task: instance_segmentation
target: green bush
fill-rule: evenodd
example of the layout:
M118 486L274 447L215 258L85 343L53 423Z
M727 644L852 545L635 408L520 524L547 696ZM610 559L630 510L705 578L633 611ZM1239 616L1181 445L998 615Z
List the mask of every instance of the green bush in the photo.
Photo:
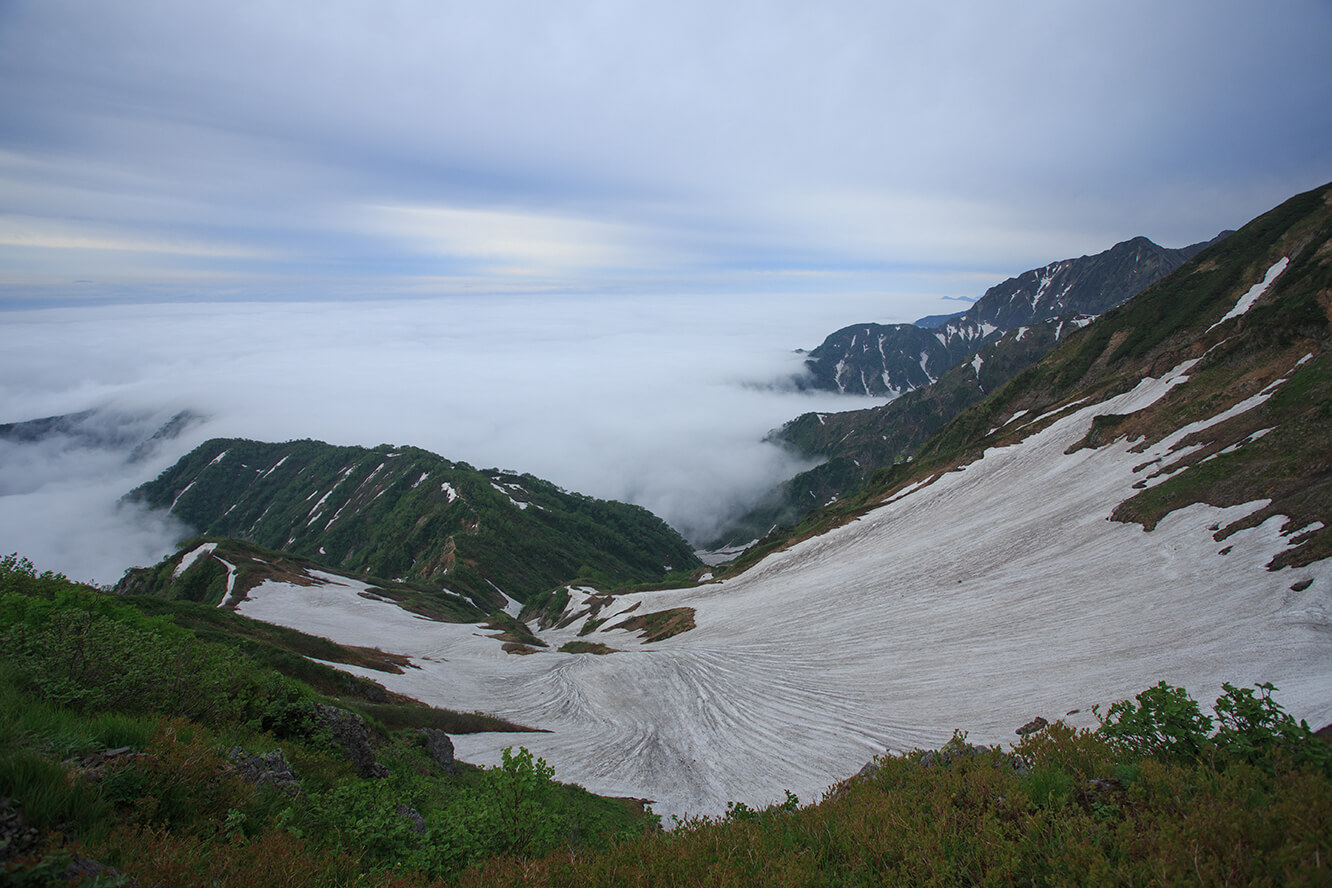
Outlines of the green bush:
M1270 695L1277 688L1270 683L1258 683L1256 690L1223 683L1223 694L1214 704L1215 720L1201 713L1198 705L1183 688L1171 687L1163 681L1137 695L1135 704L1125 700L1110 706L1098 731L1112 742L1136 755L1167 761L1205 761L1222 767L1241 762L1272 772L1283 768L1312 767L1332 776L1332 746L1316 738L1305 721L1296 722Z
M1272 683L1258 683L1255 689L1239 688L1223 683L1224 694L1215 704L1218 728L1213 740L1224 761L1242 761L1270 771L1291 767L1312 767L1332 777L1332 745L1315 737L1305 720L1296 721L1270 695L1277 689Z
M1200 712L1197 702L1189 697L1185 689L1172 687L1162 681L1136 696L1137 705L1127 700L1112 704L1102 722L1100 731L1106 737L1136 755L1153 757L1164 760L1190 761L1200 759L1208 745L1208 738L1212 729L1212 720Z

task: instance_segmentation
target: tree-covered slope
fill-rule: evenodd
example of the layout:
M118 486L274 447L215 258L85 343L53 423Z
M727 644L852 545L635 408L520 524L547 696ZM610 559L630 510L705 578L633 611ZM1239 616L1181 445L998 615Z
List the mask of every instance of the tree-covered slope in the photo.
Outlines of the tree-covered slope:
M672 571L691 569L699 565L688 544L671 527L640 507L568 493L539 478L492 469L482 471L412 447L343 447L307 440L271 444L239 439L214 439L201 445L157 478L128 495L152 507L165 508L204 535L239 538L349 571L442 586L493 609L505 604L499 590L518 601L581 577L607 586L659 580Z

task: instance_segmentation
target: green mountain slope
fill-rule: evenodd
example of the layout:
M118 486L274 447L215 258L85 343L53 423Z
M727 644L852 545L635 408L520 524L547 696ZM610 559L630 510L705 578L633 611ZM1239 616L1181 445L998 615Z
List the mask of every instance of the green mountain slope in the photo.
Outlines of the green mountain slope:
M35 569L16 555L0 559L0 754L0 885L385 885L387 873L410 873L413 885L454 877L470 863L503 854L543 854L554 849L585 849L655 827L640 805L594 796L581 788L553 782L551 769L519 748L500 768L483 770L454 761L450 733L529 730L492 717L439 710L387 692L379 685L306 658L354 664L381 674L402 670L378 651L346 647L203 604L108 594Z
M864 488L808 515L796 527L777 530L736 564L739 569L786 542L847 520L901 487L972 460L988 447L1009 444L1045 426L1068 406L1121 393L1186 361L1193 361L1188 380L1152 407L1129 416L1099 421L1085 444L1093 447L1123 436L1151 444L1196 421L1235 406L1235 417L1200 430L1177 448L1178 455L1115 513L1116 519L1140 521L1149 528L1167 512L1199 501L1221 506L1266 499L1272 504L1250 522L1278 513L1289 515L1295 527L1309 527L1281 563L1305 563L1332 553L1332 463L1327 460L1332 433L1332 358L1328 353L1332 313L1332 185L1293 198L1207 249L1170 275L1063 340L1059 347L947 422L905 462L880 467ZM844 439L888 433L857 427L851 413ZM1239 528L1217 528L1218 539ZM863 410L858 418L887 415ZM1252 299L1245 312L1235 310Z
M901 395L881 406L857 411L801 415L773 432L769 438L804 457L822 458L824 462L782 484L756 507L727 527L708 547L718 549L743 545L777 526L790 525L812 510L832 502L865 483L876 470L907 459L941 427L1049 352L1066 336L1179 267L1210 244L1201 243L1172 251L1139 237L1099 254L1050 264L992 287L970 310L942 318L928 330L920 325L858 325L834 333L812 354L808 365L815 378L814 387ZM859 386L845 384L851 378L863 380ZM1210 245L1230 235L1223 231Z
M488 611L505 605L502 592L518 601L581 577L609 588L620 584L659 581L672 571L689 570L699 565L688 544L671 527L640 507L568 493L541 479L493 469L481 471L414 447L342 447L308 440L269 444L239 439L214 439L201 445L156 479L128 494L130 499L170 511L205 536L240 538L348 571L433 585L469 597Z

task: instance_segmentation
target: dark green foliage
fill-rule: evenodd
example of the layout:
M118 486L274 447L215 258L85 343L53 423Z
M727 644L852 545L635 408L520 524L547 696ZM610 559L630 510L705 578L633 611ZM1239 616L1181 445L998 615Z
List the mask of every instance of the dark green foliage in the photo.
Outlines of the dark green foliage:
M1203 714L1185 690L1161 682L1137 695L1136 702L1122 701L1109 708L1098 732L1134 755L1166 761L1205 761L1222 767L1241 763L1271 772L1294 768L1313 768L1332 778L1332 746L1317 738L1304 721L1296 722L1270 695L1277 689L1270 683L1259 683L1256 689L1240 688L1224 682L1224 694L1214 703L1215 720Z
M587 578L604 586L658 580L672 571L699 566L688 544L662 521L641 508L568 493L541 479L492 469L482 472L416 448L339 447L309 440L272 444L236 439L217 439L203 444L153 481L128 496L153 507L166 508L209 537L233 537L366 576L417 581L465 595L486 613L506 603L495 587L520 600L591 573ZM193 580L189 593L175 596L207 601L217 592L212 576ZM163 577L151 580L159 588Z
M148 616L130 603L51 574L38 575L27 561L11 555L0 563L0 644L7 653L0 667L0 790L48 840L77 839L82 850L151 884L260 884L274 873L326 873L332 864L347 878L388 871L448 875L491 854L543 854L558 846L582 847L603 844L612 833L636 834L651 822L622 805L554 782L550 767L523 749L506 751L501 769L445 774L425 754L417 728L512 730L516 727L479 714L447 713L401 699L360 705L380 731L378 756L392 771L386 780L361 780L312 716L317 694L241 651L273 652L290 633L271 627L238 632L239 645L225 643L226 635L251 621L233 614L205 620L201 604L148 599L159 616ZM268 751L279 741L304 792L294 796L243 781L226 753L232 746ZM12 865L4 878L34 883L68 863L69 853L56 849ZM167 619L167 614L200 624L222 641L209 642ZM285 884L324 884L327 876L291 877ZM404 805L419 813L424 829L400 811ZM252 843L252 854L236 853Z
M1100 730L1103 735L1140 756L1148 756L1166 760L1195 760L1201 757L1212 728L1212 720L1201 713L1196 702L1189 697L1185 689L1170 687L1163 681L1137 695L1136 702L1122 701L1110 707Z
M576 855L561 851L535 861L496 860L463 873L462 885L745 885L790 886L823 885L986 885L1323 884L1332 838L1332 786L1326 774L1300 767L1269 773L1239 761L1218 770L1207 762L1144 758L1096 732L1078 732L1058 723L1023 739L1012 752L966 746L960 739L939 752L883 757L857 776L833 788L819 803L800 808L794 798L762 810L734 803L725 817L681 820L670 833L625 841L597 853Z

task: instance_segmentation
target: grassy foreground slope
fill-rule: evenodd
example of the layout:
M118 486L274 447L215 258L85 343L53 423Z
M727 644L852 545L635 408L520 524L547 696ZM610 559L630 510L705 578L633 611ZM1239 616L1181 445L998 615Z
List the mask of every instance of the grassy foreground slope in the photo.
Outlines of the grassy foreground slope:
M487 770L453 764L444 732L515 729L497 720L442 711L366 688L371 683L345 676L323 687L328 669L292 653L346 660L364 654L193 603L118 598L49 573L39 575L22 559L12 555L0 560L0 819L0 883L8 885L123 884L190 886L425 884L497 854L543 854L557 848L604 846L615 834L636 834L655 826L636 804L602 798L553 781L549 767L520 748L506 756L503 767Z
M182 603L175 623L104 593L44 573L11 555L0 564L0 641L8 654L0 671L0 875L12 885L334 886L519 885L967 885L1326 884L1332 849L1332 748L1285 715L1266 687L1226 690L1210 717L1178 690L1160 685L1110 709L1096 733L1038 724L1011 752L968 746L960 736L939 751L880 758L806 808L795 799L759 812L737 804L722 818L685 820L663 834L630 802L602 799L554 782L546 763L517 748L494 770L450 767L429 753L424 735L365 718L377 775L366 775L348 754L345 737L320 719L321 707L343 704L277 672L224 636L242 617L202 618L199 604ZM191 620L216 627L213 642L177 625Z

